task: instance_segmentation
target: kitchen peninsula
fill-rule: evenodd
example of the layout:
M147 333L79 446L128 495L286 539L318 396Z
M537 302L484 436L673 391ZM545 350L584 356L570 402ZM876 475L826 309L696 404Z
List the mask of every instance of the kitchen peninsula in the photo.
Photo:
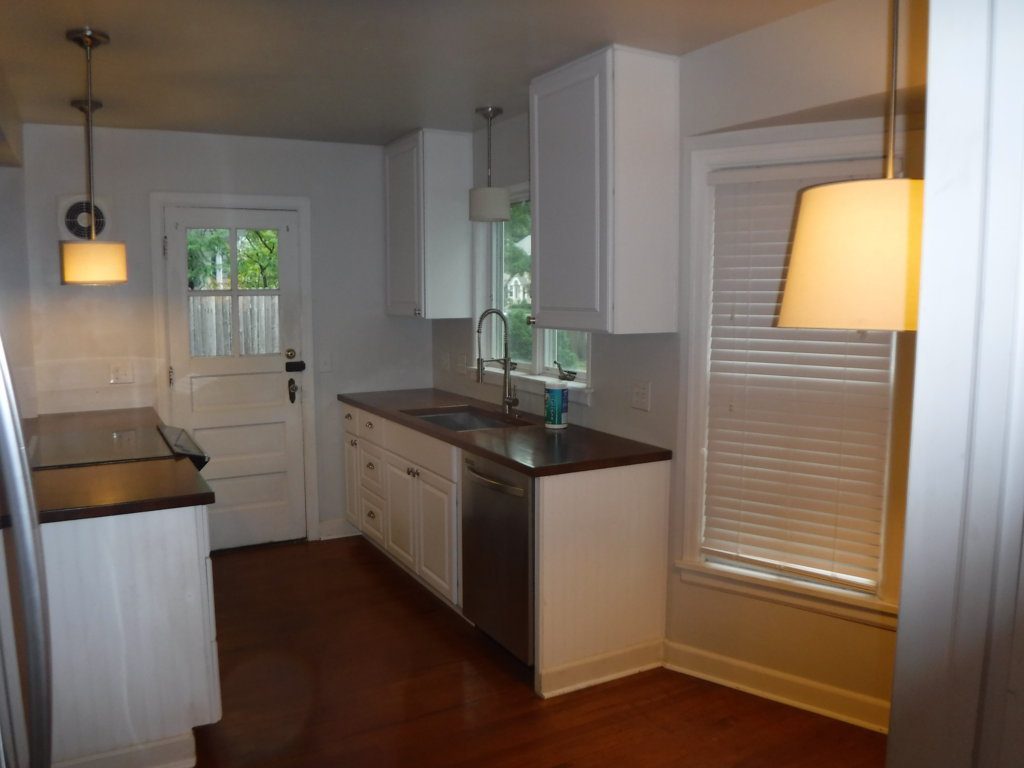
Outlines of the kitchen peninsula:
M41 525L52 640L53 708L53 758L55 766L115 767L195 764L192 727L220 719L220 695L206 508L215 497L190 459L174 453L159 432L160 420L150 407L109 411L43 415L25 422L25 434Z
M461 496L463 455L484 458L532 478L533 520L534 690L543 697L552 696L662 664L665 615L668 513L671 451L569 424L565 430L549 430L531 414L517 414L516 420L488 428L451 430L422 417L438 413L470 412L501 421L501 411L493 404L435 389L339 394L345 435L348 521L461 614L463 549ZM424 484L420 503L406 503L406 477Z

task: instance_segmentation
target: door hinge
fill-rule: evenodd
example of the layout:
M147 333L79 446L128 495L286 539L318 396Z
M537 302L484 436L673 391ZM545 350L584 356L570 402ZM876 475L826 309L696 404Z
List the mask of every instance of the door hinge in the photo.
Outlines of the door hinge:
M163 258L166 260L168 256L168 238L165 234L162 239L162 250Z
M169 386L174 386L174 370L172 366L168 366L168 382Z

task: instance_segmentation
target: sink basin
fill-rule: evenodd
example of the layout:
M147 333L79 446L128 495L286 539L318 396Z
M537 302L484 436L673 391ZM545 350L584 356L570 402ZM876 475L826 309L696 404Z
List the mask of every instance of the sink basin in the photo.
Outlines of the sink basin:
M468 405L456 405L452 406L407 410L402 412L421 419L430 423L452 431L468 431L485 429L518 427L531 425L531 422L514 417Z

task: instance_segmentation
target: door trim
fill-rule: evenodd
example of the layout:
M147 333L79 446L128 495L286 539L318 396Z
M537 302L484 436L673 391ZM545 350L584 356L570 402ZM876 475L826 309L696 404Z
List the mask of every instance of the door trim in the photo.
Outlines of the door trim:
M306 536L309 541L320 539L318 484L318 462L316 424L316 399L315 380L317 371L312 323L312 259L310 242L311 224L311 202L305 197L193 193L172 193L156 192L150 194L150 245L153 280L155 349L160 376L164 376L169 364L169 341L167 321L166 272L163 251L163 225L166 208L177 207L270 210L293 211L298 217L299 288L303 298L301 314L303 356L307 364L304 380L301 413L303 426L304 488L306 511ZM161 418L165 420L170 412L170 387L157 385L156 409Z

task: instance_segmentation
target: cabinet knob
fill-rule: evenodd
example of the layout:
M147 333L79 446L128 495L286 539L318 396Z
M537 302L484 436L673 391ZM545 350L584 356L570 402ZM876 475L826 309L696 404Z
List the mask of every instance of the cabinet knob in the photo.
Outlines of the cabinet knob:
M349 443L352 447L356 447L358 445L357 440L353 439L351 439Z
M367 421L365 425L366 428L371 430L375 427L372 421Z
M411 467L407 467L406 472L408 476L412 476L413 472L413 470Z
M344 419L348 421L351 421L353 417L351 412L344 414Z
M417 469L413 469L413 476L414 478L418 478L420 475L420 471Z
M423 313L423 311L419 308L415 308L413 313L415 317L422 317Z
M375 519L376 518L376 514L374 510L369 510L366 515L367 517L371 519Z
M373 462L369 462L365 465L367 469L372 471L375 470L375 465Z

